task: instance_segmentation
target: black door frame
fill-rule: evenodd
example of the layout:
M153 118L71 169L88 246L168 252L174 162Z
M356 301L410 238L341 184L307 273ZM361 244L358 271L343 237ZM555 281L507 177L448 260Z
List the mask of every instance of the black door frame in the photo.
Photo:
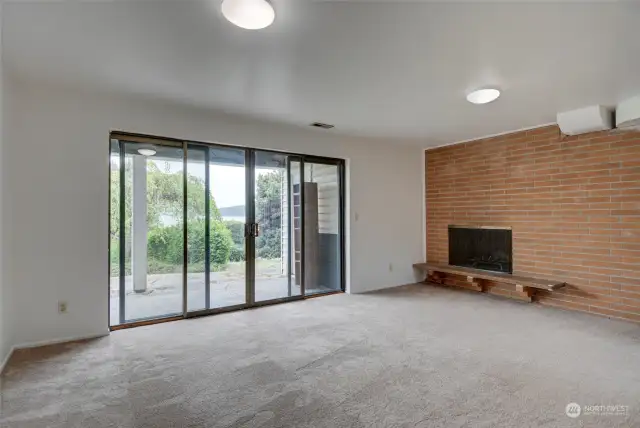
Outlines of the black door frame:
M168 145L175 147L182 144L183 156L183 291L183 314L170 314L158 317L129 320L124 318L126 300L124 284L125 278L125 245L119 245L120 323L111 327L110 312L110 285L108 285L108 297L109 329L114 330L148 324L202 316L306 299L331 294L344 292L346 283L345 188L345 161L341 159L301 154L278 150L262 149L215 143L210 143L123 132L112 131L109 140L109 157L113 153L112 141L117 140L120 160L119 182L120 220L120 242L124 242L126 232L122 226L126 213L124 202L125 195L124 166L124 143L134 143ZM288 258L288 279L289 295L285 297L255 302L255 237L250 233L245 233L245 303L219 308L210 308L210 263L205 263L205 286L206 306L203 310L188 311L187 268L188 263L187 188L187 169L189 146L202 147L205 154L205 192L210 193L209 148L226 148L243 150L245 155L245 231L251 232L248 225L255 224L255 158L257 152L278 154L288 156L286 165L289 203L288 208L292 213L291 196L291 175L290 162L300 162L300 183L301 205L304 206L305 163L336 165L338 169L339 206L340 278L340 289L307 296L305 290L305 257L304 244L301 249L301 294L296 296L291 296L291 270L292 260L291 247L293 236L291 221L289 221ZM205 260L210 260L210 238L209 234L210 210L209 198L205 198ZM301 242L304 243L304 214L301 214Z

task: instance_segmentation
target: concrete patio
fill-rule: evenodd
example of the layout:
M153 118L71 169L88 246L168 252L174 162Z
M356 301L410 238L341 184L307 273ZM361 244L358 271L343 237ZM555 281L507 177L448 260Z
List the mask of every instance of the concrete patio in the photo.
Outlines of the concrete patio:
M133 277L129 275L125 277L125 320L132 320L159 317L182 313L182 273L172 273L168 274L147 274L147 290L141 294L133 290ZM246 303L246 284L244 272L244 264L231 264L229 268L220 272L210 272L210 309L221 308ZM257 264L256 273L256 301L265 301L274 299L300 295L300 286L295 285L295 278L291 277L291 293L290 295L287 277L279 272L279 262L264 260ZM205 282L204 272L187 274L188 311L206 309ZM110 277L110 325L119 325L119 277ZM332 290L321 286L307 289L307 294L326 292Z

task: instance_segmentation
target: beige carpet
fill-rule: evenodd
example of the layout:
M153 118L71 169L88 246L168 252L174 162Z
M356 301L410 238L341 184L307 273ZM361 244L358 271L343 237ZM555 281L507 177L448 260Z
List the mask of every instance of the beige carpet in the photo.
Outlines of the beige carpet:
M80 344L57 346L16 356L6 371L2 385L1 427L311 427L640 427L640 325L568 312L466 292L422 285L413 285L365 295L337 295L270 307L117 332L109 337ZM582 415L575 420L565 415L565 407L569 401L582 405ZM618 406L612 415L586 405Z

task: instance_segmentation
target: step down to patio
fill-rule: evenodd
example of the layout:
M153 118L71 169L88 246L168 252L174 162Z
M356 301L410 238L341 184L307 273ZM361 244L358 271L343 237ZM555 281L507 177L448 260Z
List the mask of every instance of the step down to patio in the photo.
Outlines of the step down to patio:
M418 263L413 265L414 268L423 271L427 274L427 279L437 283L444 284L444 278L443 274L457 275L466 277L468 288L484 293L486 287L484 281L492 281L514 285L517 298L527 301L532 301L533 293L538 289L552 292L565 286L565 282L539 278L498 272L494 272L471 268L444 264L430 263Z

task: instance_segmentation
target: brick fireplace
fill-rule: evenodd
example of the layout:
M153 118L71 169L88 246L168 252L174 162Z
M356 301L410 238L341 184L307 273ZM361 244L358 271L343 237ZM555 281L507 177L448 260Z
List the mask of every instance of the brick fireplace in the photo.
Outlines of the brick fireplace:
M537 291L534 300L538 303L640 322L640 132L601 132L569 137L561 135L556 125L427 150L426 157L427 257L429 262L449 263L449 225L465 225L511 229L512 235L513 273L550 277L567 282L566 288L553 292ZM514 297L514 286L491 282L489 293ZM463 277L447 276L446 282L453 285L467 286Z

